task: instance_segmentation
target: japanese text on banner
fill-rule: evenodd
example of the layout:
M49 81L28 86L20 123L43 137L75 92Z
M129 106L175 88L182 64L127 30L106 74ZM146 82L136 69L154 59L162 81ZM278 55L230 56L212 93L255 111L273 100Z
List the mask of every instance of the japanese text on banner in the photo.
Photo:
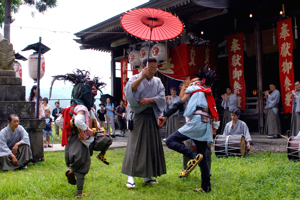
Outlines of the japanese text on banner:
M227 36L228 61L229 73L230 83L233 93L237 95L237 107L242 110L245 110L246 92L245 82L244 75L244 58L243 37L243 33L240 33L236 34Z

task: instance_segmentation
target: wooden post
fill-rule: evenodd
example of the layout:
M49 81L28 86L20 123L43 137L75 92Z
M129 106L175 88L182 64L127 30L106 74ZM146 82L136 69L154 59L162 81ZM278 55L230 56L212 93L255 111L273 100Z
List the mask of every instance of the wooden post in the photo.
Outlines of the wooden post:
M112 96L116 95L114 93L115 89L114 91L114 86L116 74L115 66L116 68L115 63L115 59L114 52L112 49L111 54L111 94Z
M41 37L39 37L38 55L38 59L37 72L37 96L36 111L36 119L39 119L39 113L40 115L39 111L40 93L40 69L41 53Z
M264 117L263 113L264 109L263 100L263 95L262 76L262 58L263 54L262 47L262 35L261 28L259 22L255 22L255 26L256 46L256 61L257 81L257 86L258 92L257 90L258 98L258 121L259 133L262 134L264 133Z

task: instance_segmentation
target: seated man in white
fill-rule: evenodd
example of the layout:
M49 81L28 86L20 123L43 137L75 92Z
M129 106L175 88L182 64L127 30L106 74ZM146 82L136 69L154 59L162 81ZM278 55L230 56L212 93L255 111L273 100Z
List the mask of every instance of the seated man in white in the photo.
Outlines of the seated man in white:
M241 112L238 108L236 108L231 111L231 117L232 121L228 122L225 127L224 130L223 134L224 136L233 135L240 135L242 134L245 138L245 140L247 144L247 153L250 149L250 147L251 137L249 131L249 129L246 123L238 119L240 118Z
M29 137L27 132L19 123L19 118L16 114L11 114L8 118L8 126L4 128L0 131L0 169L5 170L10 170L26 168L27 163L31 161L32 157L32 153L30 148L30 144Z

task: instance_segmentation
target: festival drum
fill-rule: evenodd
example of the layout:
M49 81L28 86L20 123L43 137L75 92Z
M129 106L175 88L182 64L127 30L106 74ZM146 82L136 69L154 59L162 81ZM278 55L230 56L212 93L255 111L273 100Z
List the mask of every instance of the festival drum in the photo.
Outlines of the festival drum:
M243 135L231 135L225 136L221 135L217 135L215 139L215 154L217 157L232 156L245 156L246 154L246 143L245 139Z
M289 160L299 161L300 155L299 156L300 152L300 139L296 139L295 137L291 137L288 139L287 148L287 155Z

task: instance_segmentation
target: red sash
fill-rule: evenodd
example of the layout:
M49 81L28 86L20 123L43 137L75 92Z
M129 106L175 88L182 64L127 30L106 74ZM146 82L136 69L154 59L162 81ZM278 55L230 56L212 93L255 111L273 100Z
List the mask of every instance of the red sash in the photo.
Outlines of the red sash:
M211 113L211 117L212 119L216 119L219 118L219 115L216 109L215 99L214 98L212 94L212 92L210 88L204 88L202 87L192 92L192 95L197 92L204 92L206 96L207 101L209 109Z
M70 112L74 113L76 116L76 113L70 108L75 107L78 105L73 105L71 106L70 106L62 110L62 116L64 120L63 123L62 138L61 145L63 146L68 145L68 141L67 136L71 134L72 132L70 131L74 128L73 127L72 128L70 122L72 118L70 114L68 113Z

